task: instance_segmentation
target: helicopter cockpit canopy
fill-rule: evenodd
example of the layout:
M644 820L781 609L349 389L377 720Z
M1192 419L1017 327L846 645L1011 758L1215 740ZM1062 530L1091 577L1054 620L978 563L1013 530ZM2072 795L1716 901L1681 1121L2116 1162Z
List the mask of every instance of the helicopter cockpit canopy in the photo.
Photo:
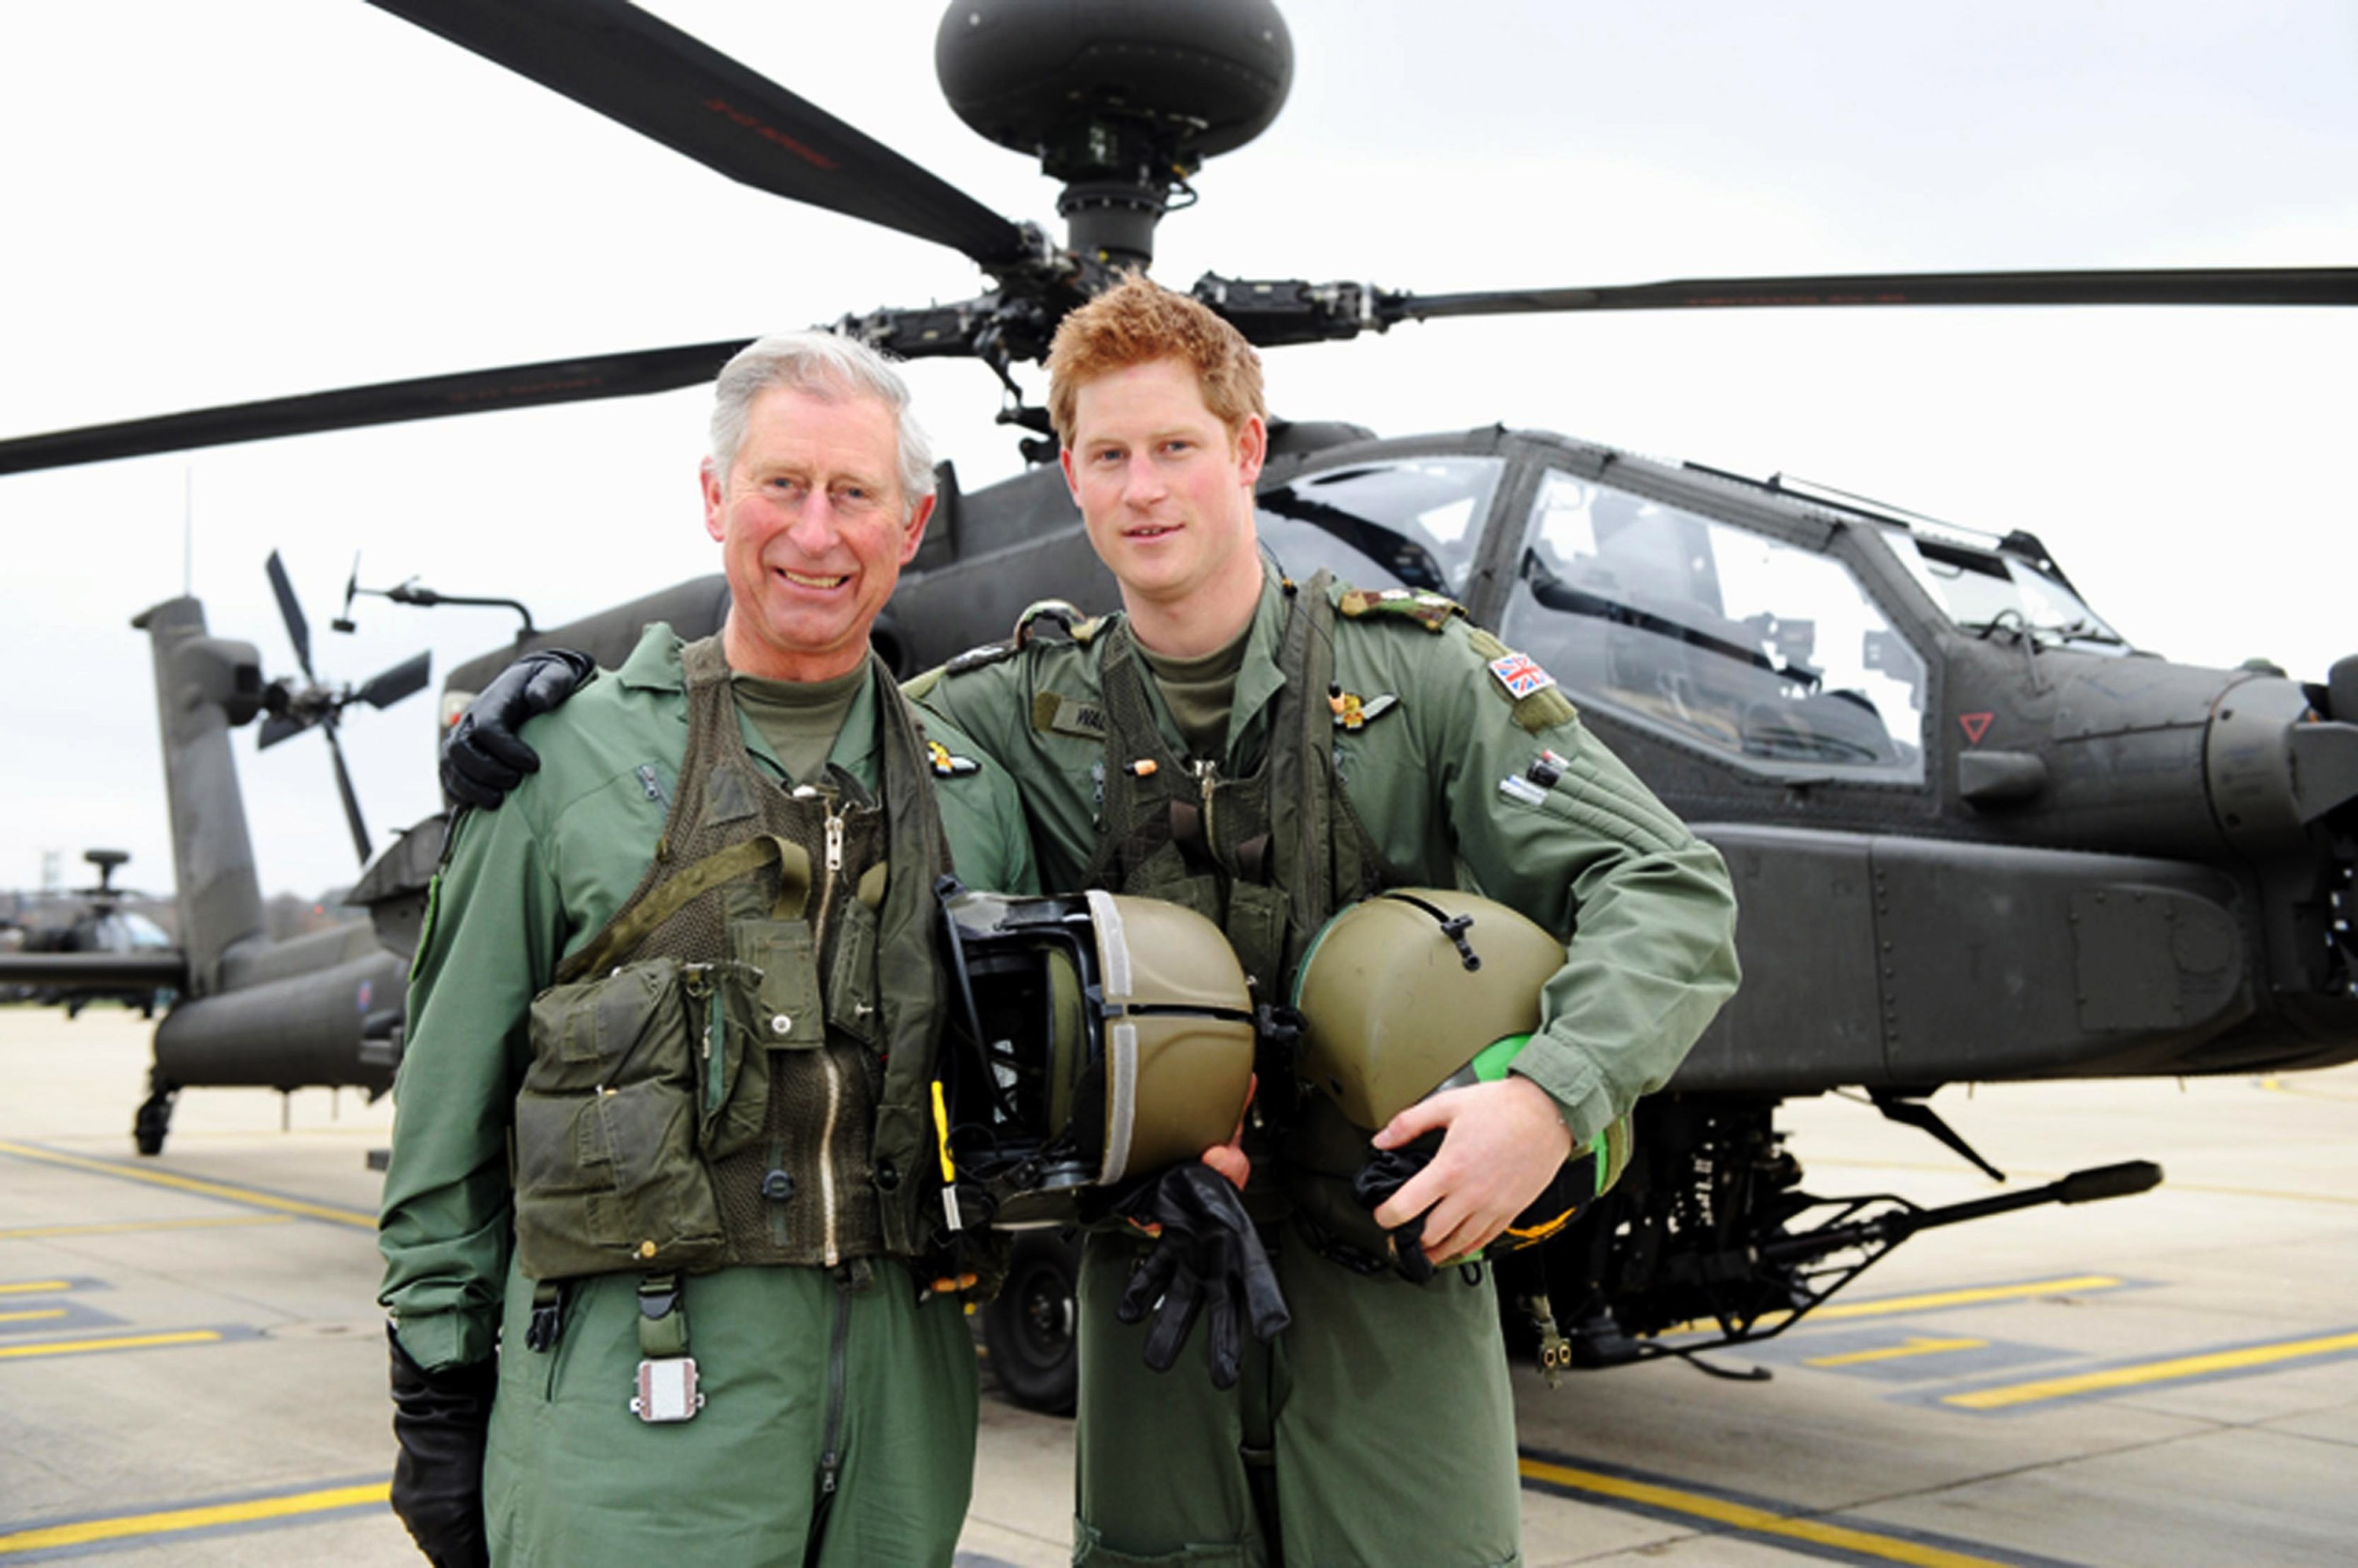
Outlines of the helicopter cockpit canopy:
M1581 702L1605 705L1624 720L1778 776L1839 774L1878 782L1921 783L1926 664L1840 559L1549 467L1539 477L1501 624L1506 640L1545 665ZM1509 480L1506 460L1472 453L1379 458L1303 475L1259 494L1260 540L1295 578L1324 568L1359 587L1410 587L1465 599L1486 517Z
M1756 771L1914 783L1922 781L1926 665L1841 559L1552 469L1537 487L1500 634L1546 666L1574 693L1634 724L1734 758Z
M2042 646L2067 643L2085 652L2123 655L2133 652L2128 643L2099 618L2061 578L2016 555L1887 523L1879 532L1902 564L1950 619L1964 631L2017 630Z
M1356 587L1404 587L1464 599L1473 558L1507 464L1502 458L1476 455L1437 455L1376 460L1312 473L1261 492L1258 498L1260 538L1288 571L1302 579L1323 568Z

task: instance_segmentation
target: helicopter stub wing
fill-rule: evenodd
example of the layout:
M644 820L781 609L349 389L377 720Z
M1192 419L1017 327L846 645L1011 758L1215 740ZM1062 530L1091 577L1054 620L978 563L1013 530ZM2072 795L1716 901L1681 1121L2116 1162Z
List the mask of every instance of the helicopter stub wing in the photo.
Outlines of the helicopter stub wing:
M56 987L102 989L186 988L188 980L186 958L178 950L146 950L131 952L0 953L0 986Z

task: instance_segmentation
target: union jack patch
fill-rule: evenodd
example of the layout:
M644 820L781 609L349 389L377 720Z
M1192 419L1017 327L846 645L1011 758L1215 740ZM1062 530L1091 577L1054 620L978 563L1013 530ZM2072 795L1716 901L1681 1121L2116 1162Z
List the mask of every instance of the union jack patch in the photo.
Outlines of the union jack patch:
M1528 655L1520 653L1509 652L1506 655L1489 662L1487 667L1513 698L1520 700L1556 685L1556 680Z

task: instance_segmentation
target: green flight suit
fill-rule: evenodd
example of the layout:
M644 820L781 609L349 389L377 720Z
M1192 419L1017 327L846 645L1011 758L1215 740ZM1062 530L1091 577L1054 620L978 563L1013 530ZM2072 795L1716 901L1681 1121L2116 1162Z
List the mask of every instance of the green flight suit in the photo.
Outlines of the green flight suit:
M650 628L622 667L525 731L544 762L494 813L463 815L435 891L413 976L395 1132L381 1222L384 1292L405 1349L429 1369L501 1357L485 1478L487 1523L495 1563L572 1565L690 1560L717 1567L802 1563L830 1397L830 1344L844 1314L839 1488L827 1516L823 1563L947 1563L962 1523L971 1483L977 1393L971 1338L955 1296L925 1301L902 1262L879 1258L864 1289L843 1290L835 1271L744 1266L686 1278L682 1298L706 1406L686 1423L646 1425L628 1409L640 1352L635 1274L604 1275L573 1282L554 1348L526 1348L534 1287L514 1265L509 1142L514 1097L531 1055L525 1017L561 957L594 935L636 886L654 854L688 737L679 640L660 624ZM937 766L935 795L956 864L973 885L1030 892L1036 881L1012 786L995 768L946 777ZM855 699L829 760L877 792L879 700L871 687ZM740 732L759 766L784 776L773 752L741 711ZM954 754L972 753L965 739L937 721L928 733Z
M1512 1409L1494 1288L1486 1271L1444 1270L1425 1286L1352 1273L1317 1255L1290 1223L1267 1232L1293 1322L1271 1347L1250 1346L1238 1389L1215 1391L1192 1349L1170 1375L1155 1376L1140 1360L1143 1327L1123 1327L1111 1315L1136 1254L1128 1241L1093 1238L1083 1264L1076 1563L1261 1563L1268 1561L1239 1445L1271 1449L1286 1568L1351 1563L1460 1564L1520 1563L1520 1502ZM1335 767L1349 804L1402 883L1469 886L1575 938L1542 996L1546 1023L1514 1065L1554 1098L1575 1139L1585 1144L1668 1077L1736 982L1732 892L1718 854L1690 834L1576 719L1524 728L1547 705L1520 702L1456 617L1436 633L1409 617L1379 611L1335 622L1334 680L1371 719L1333 730ZM1018 654L919 684L926 708L953 720L1019 779L1046 886L1078 886L1098 844L1105 748L1088 723L1102 709L1103 633L1077 641L1031 638ZM1272 574L1258 605L1237 682L1221 770L1245 777L1266 753L1288 598ZM1567 760L1562 779L1535 805L1500 793L1500 780L1523 773L1544 748ZM1166 743L1184 746L1161 695L1148 683Z

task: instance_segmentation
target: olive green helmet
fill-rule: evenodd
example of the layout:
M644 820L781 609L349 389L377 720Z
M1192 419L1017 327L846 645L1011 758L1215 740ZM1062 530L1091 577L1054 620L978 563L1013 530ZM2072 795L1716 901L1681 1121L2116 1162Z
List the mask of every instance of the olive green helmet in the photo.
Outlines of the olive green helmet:
M1298 970L1293 1004L1303 1022L1301 1076L1317 1087L1288 1133L1288 1190L1317 1250L1334 1260L1361 1271L1396 1267L1416 1279L1419 1271L1401 1265L1398 1239L1377 1225L1353 1181L1369 1162L1369 1136L1406 1108L1439 1090L1501 1078L1541 1022L1542 988L1565 962L1565 946L1520 913L1477 895L1448 890L1397 889L1339 912L1317 935ZM1625 1115L1579 1151L1485 1251L1486 1256L1533 1245L1562 1230L1614 1184L1627 1164L1632 1145L1630 1119Z
M1565 946L1519 912L1477 895L1449 890L1411 888L1390 891L1353 904L1335 916L1315 936L1297 972L1293 1005L1303 1020L1302 1076L1333 1099L1349 1121L1365 1130L1379 1130L1400 1111L1462 1075L1466 1083L1502 1076L1505 1064L1541 1022L1541 989L1565 962Z
M947 1143L961 1174L987 1194L991 1223L1003 1228L1071 1223L1077 1190L1111 1185L1197 1156L1233 1136L1249 1095L1257 1034L1242 969L1219 928L1195 912L1163 901L1094 892L1076 896L1014 898L968 892L951 883L944 891L952 982L952 1026L945 1050Z

